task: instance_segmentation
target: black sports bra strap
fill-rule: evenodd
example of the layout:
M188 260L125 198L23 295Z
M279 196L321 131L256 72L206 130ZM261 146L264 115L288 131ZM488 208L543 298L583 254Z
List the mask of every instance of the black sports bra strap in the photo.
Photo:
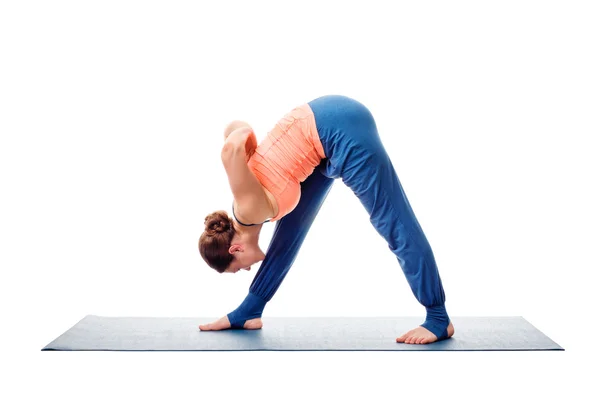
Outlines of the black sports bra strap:
M232 213L234 217L234 218L240 225L247 226L251 226L262 225L260 224L247 224L243 223L237 219L237 218L235 214L234 208L234 204L232 201ZM271 220L267 220L263 222L263 224L270 221Z

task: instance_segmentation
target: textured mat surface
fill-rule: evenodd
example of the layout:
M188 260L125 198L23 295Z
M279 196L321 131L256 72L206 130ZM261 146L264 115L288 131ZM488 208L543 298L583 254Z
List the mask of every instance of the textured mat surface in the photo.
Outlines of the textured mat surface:
M565 350L541 332L522 317L452 317L456 332L453 338L427 345L411 345L395 342L395 338L423 322L420 317L331 317L303 318L263 317L263 328L259 330L200 331L197 325L212 322L218 318L108 317L88 315L41 350L103 350L126 351L254 351L258 350L285 351L453 351L544 350Z

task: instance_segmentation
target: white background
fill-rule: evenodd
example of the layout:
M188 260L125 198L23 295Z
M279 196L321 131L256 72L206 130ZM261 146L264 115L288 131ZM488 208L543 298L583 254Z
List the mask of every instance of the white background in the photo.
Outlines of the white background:
M593 2L564 1L440 2L327 1L253 2L102 1L3 2L0 8L0 55L1 279L3 391L13 398L198 398L294 398L356 395L364 398L413 397L511 398L577 395L589 399L597 390L585 361L597 363L598 305L598 146L600 98L598 6ZM231 196L219 157L223 127L234 118L249 121L260 140L288 110L323 94L344 94L363 102L373 113L381 136L417 216L433 248L447 296L447 308L451 316L522 316L566 349L562 352L450 353L409 352L237 353L47 353L39 350L86 315L126 316L219 317L239 306L259 265L235 275L220 275L202 263L196 247L206 213L231 206ZM372 227L356 196L338 180L319 214L291 271L266 309L263 316L424 316L424 311L413 296L396 259ZM266 252L274 224L265 224L260 243Z

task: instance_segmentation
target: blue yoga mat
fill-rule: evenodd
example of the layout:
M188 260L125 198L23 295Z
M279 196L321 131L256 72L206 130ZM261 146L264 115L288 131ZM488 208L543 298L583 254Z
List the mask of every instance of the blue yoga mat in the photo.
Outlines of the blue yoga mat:
M198 325L211 322L218 318L108 317L88 315L41 350L99 350L122 351L339 351L462 351L537 350L565 350L521 317L452 317L456 332L452 338L426 345L395 343L398 336L422 323L422 318L416 317L319 317L315 318L263 317L263 329L257 330L199 331Z

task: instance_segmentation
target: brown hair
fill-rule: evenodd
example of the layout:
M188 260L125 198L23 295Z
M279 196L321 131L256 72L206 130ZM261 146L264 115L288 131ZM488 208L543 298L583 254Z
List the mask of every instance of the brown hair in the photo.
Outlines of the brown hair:
M199 242L199 250L202 257L209 266L221 273L223 273L233 260L233 255L229 253L229 248L236 232L232 220L225 211L220 210L209 214L205 219L205 230L201 235Z

